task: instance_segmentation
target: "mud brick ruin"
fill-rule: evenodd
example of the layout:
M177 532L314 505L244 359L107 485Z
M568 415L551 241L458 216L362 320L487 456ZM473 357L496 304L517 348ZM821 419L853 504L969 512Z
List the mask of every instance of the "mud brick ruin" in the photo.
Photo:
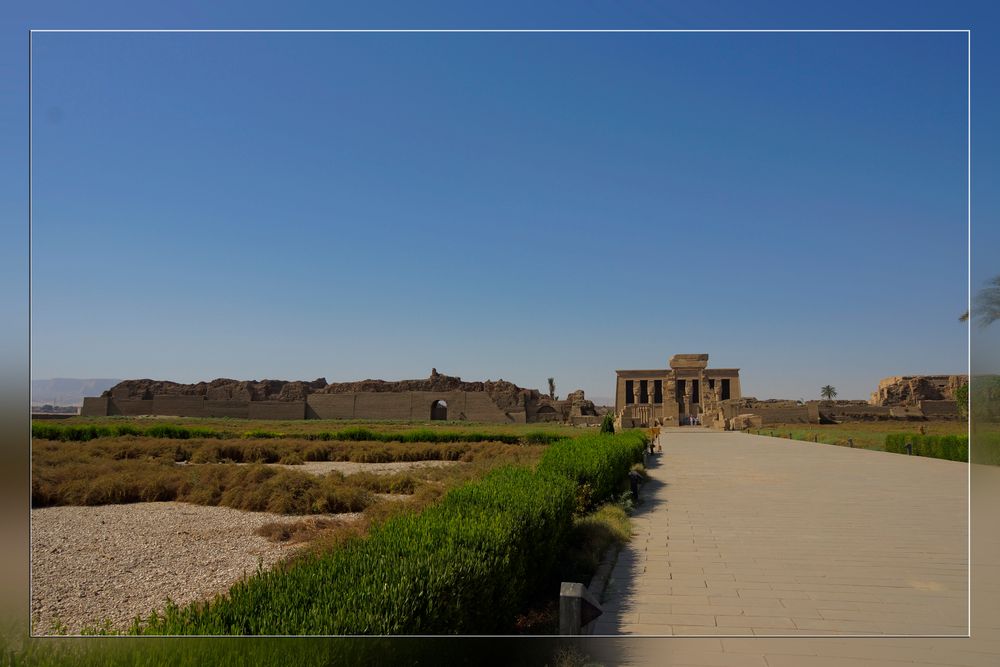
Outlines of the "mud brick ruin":
M967 375L927 376L899 376L883 379L870 400L808 401L777 399L760 400L741 396L739 368L708 369L708 354L678 354L669 358L669 369L617 370L615 423L620 428L687 425L693 416L703 426L722 429L758 428L765 425L783 423L828 423L885 419L959 418L955 392L969 380Z
M564 422L579 425L599 425L603 412L578 389L563 400L504 381L469 382L433 371L427 379L395 381L373 380L328 384L324 377L310 382L273 380L247 381L224 379L188 384L145 379L122 381L99 397L84 398L81 416L148 415L286 420L297 419L435 420L463 420L492 423ZM955 392L969 380L967 375L897 376L882 380L870 400L806 401L776 399L760 400L742 395L738 368L708 368L708 354L679 354L670 356L668 369L618 370L614 414L617 428L687 425L693 416L703 426L720 429L745 429L780 423L824 423L884 419L959 418Z
M881 380L876 391L872 393L869 403L874 406L904 407L918 410L926 416L950 415L955 408L956 391L969 383L968 375L926 375L924 376L895 376Z
M434 420L463 420L498 423L530 423L555 421L594 425L600 421L596 407L581 391L572 392L565 400L557 400L534 389L525 389L507 381L463 382L461 378L439 374L434 368L428 379L402 381L366 380L358 382L329 384L322 378L310 382L273 380L243 381L224 379L188 384L143 379L122 381L98 397L85 398L80 414L86 416L130 415L164 415L184 417L219 417L286 420L303 419Z

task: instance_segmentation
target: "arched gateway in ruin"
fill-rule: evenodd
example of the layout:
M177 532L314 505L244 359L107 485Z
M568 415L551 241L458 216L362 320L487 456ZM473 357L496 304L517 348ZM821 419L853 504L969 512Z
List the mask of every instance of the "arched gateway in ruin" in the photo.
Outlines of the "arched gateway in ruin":
M721 401L741 398L739 370L734 368L716 369L707 368L709 354L678 354L670 357L668 369L632 370L616 370L617 380L615 410L617 417L630 425L645 427L657 425L682 425L688 423L691 416L701 420L703 414L715 415Z
M448 416L448 409L447 402L443 400L435 400L432 404L430 418L432 420L447 420Z

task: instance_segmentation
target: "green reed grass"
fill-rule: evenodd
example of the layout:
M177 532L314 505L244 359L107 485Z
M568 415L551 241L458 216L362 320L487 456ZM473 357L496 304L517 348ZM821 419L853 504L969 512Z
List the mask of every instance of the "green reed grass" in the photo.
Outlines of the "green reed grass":
M227 595L181 607L172 604L134 623L130 632L145 634L466 634L507 632L515 614L541 586L559 586L552 578L556 562L565 551L572 527L578 486L582 483L593 484L598 502L602 493L612 494L642 450L646 437L634 432L621 435L586 437L578 448L563 440L552 445L535 470L507 465L448 492L441 501L418 514L401 514L374 525L367 536L349 539L334 550L316 554L255 575L233 586Z

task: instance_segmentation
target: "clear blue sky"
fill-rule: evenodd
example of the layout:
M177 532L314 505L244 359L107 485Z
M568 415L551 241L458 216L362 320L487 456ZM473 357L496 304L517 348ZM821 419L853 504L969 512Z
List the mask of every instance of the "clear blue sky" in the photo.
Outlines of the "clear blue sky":
M966 303L966 38L964 34L313 35L35 34L34 43L33 377L147 377L192 381L218 377L346 380L427 376L431 367L469 379L502 378L539 389L554 375L561 395L580 386L596 397L611 396L615 369L662 367L673 352L709 352L713 365L741 367L745 393L766 397L816 398L821 384L834 384L846 398L865 398L880 378L892 374L965 372L967 329L956 321ZM340 17L325 25L607 27L593 6L584 18L484 14L451 20L384 20L374 14ZM707 22L648 7L625 26L699 27ZM258 7L254 19L237 25L302 26L294 20L273 21ZM973 287L1000 271L986 261L973 265ZM997 232L975 227L976 249L996 246ZM968 22L928 19L913 27L968 27ZM974 93L996 107L996 93L974 83ZM852 27L814 17L796 26ZM741 25L734 15L709 26ZM199 27L221 25L200 15Z

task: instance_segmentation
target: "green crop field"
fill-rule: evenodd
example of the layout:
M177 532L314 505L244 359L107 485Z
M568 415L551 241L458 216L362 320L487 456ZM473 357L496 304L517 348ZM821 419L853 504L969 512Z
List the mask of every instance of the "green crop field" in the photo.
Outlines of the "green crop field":
M303 435L357 429L361 429L384 434L404 433L416 430L442 431L464 433L484 433L521 436L534 431L543 431L566 437L574 437L589 429L556 423L514 424L499 424L462 421L387 421L353 420L271 420L220 418L143 417L75 417L57 420L37 420L34 425L51 425L79 427L94 426L112 427L124 425L140 429L163 425L192 429L201 429L232 434L240 434L252 431L279 433L290 435Z
M854 447L884 451L886 436L891 433L921 434L921 428L926 435L964 435L968 433L968 424L962 420L911 421L887 420L866 422L848 422L837 424L784 424L770 425L757 429L752 429L750 433L786 438L843 446L848 446L848 440L852 439Z

